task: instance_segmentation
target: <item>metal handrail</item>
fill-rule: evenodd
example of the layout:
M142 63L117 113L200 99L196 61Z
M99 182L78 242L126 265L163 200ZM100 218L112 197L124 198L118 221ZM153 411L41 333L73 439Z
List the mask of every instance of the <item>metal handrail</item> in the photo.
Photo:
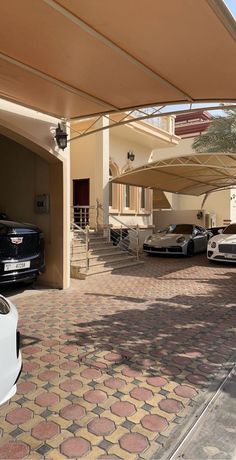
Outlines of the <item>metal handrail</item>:
M138 231L138 227L139 229L138 225L137 225L133 227L126 225L126 223L122 222L120 219L113 215L112 214L112 219L115 220L121 225L127 229L132 231L136 233L137 235Z

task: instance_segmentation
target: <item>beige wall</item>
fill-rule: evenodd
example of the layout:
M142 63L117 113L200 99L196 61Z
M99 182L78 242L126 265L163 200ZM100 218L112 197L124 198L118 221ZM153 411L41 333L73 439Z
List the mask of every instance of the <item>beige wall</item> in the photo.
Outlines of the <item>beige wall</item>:
M45 229L47 240L47 272L40 280L55 287L62 288L68 288L70 284L70 145L63 151L58 148L55 139L55 130L60 120L13 103L0 99L0 134L16 142L14 152L18 149L19 155L16 160L11 162L11 170L7 172L10 183L11 177L15 177L14 184L20 183L25 196L24 202L20 203L18 211L14 207L14 211L18 212L20 220L23 214L25 220L31 220L36 217L32 214L32 203L29 195L34 192L32 177L35 177L35 190L47 189L48 183L51 202L51 209L50 218L37 215L37 223ZM35 155L35 161L29 160L22 162L24 155L23 150ZM29 196L24 192L27 188ZM0 177L2 167L0 162ZM28 176L24 176L28 170ZM69 135L69 126L67 130ZM1 158L3 153L1 149ZM26 181L21 178L26 178Z
M204 210L200 219L197 216L199 209L193 209L191 210L183 210L179 211L175 210L166 210L154 212L153 218L155 229L159 229L171 224L195 224L205 227L215 226L210 223L210 216L206 216Z
M36 154L15 142L3 136L0 136L0 210L4 212L13 220L35 224L41 228L45 235L45 241L46 263L47 268L45 274L40 277L41 282L57 287L63 287L63 235L63 168L63 164L59 160L55 160L50 164ZM36 194L50 194L50 214L35 214L34 201Z
M203 207L206 212L216 215L216 226L220 226L223 225L225 219L230 219L230 190L226 190L224 191L216 192L209 195ZM175 195L173 199L174 207L175 210L182 211L194 209L201 209L202 204L204 196L197 197L193 196L181 195Z
M230 196L230 190L226 190L213 193L209 195L203 207L205 212L215 216L215 225L219 226L223 225L225 219L230 219L231 212L230 207L231 203ZM178 211L178 216L181 216L181 211L183 211L182 218L191 216L191 211L194 218L195 210L201 209L202 203L205 195L198 197L189 195L173 194L167 193L168 197L173 209L173 221L175 215L174 210ZM182 139L178 145L174 147L153 151L153 160L157 161L166 159L189 155L194 155L196 152L192 150L193 138L188 138L186 139ZM159 221L159 219L155 213L155 222ZM184 212L188 210L188 214ZM201 225L205 225L203 221Z

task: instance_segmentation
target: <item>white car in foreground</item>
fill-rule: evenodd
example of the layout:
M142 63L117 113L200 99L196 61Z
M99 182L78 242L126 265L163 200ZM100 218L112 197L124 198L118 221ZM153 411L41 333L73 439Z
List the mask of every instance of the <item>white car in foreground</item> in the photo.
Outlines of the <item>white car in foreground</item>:
M209 261L215 261L236 262L236 223L234 223L229 225L220 233L211 238L208 243L207 256Z
M12 397L16 392L16 382L18 379L21 371L22 361L20 350L20 336L18 331L17 331L18 315L16 308L12 303L1 295L0 296L0 405L4 403Z

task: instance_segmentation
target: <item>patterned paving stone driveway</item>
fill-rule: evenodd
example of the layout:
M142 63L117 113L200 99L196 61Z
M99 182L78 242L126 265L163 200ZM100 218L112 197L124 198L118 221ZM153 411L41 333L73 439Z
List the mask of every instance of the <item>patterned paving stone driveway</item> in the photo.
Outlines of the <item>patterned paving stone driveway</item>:
M213 381L219 380L219 370L226 365L236 347L236 271L232 265L209 265L204 256L197 256L191 259L146 257L144 266L90 278L83 281L72 281L72 288L66 291L44 290L23 292L12 297L19 310L24 364L16 396L0 409L0 459L39 459L84 458L89 460L102 459L156 459L163 446L173 438L177 428L183 424L199 405L202 397Z

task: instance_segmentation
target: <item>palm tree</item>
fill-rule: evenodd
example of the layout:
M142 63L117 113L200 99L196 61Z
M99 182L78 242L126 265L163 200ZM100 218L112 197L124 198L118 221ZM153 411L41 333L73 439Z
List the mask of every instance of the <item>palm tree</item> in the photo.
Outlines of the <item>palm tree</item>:
M195 138L193 145L193 149L201 153L223 152L224 153L236 153L236 108L224 108L225 116L218 116L214 118L210 125L205 133Z

